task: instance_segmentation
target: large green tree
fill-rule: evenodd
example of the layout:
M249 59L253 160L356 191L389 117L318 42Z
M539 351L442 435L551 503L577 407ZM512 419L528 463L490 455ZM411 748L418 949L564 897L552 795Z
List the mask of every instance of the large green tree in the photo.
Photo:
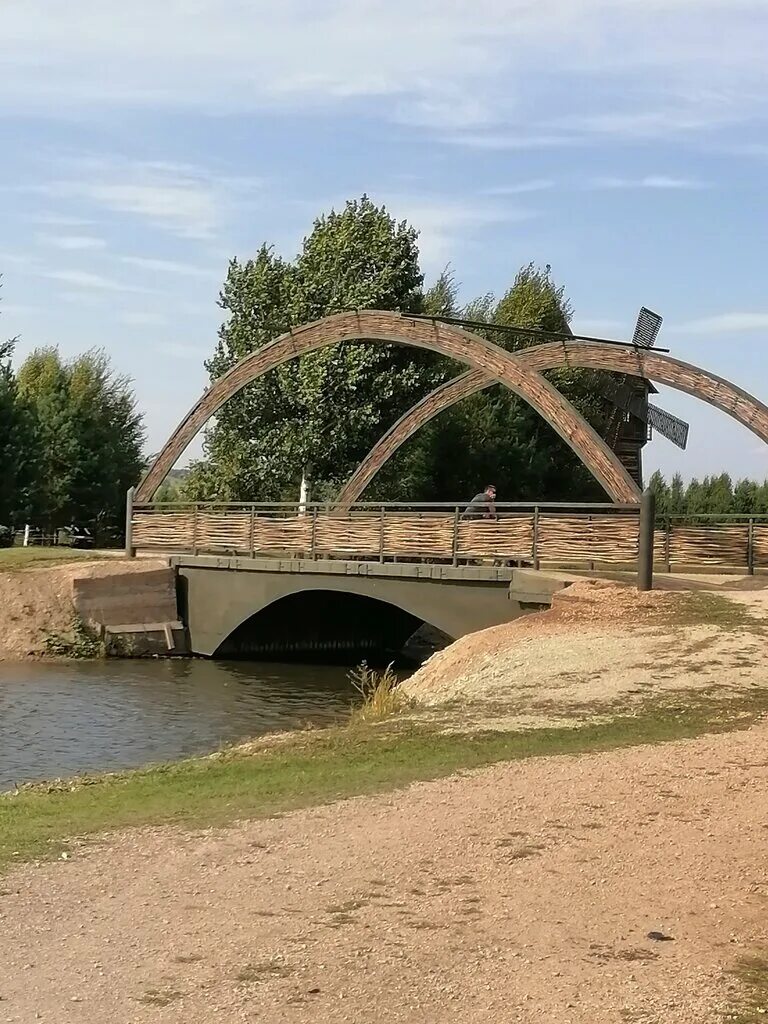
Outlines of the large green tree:
M29 447L34 453L34 477L27 502L27 516L49 532L74 521L91 525L102 540L108 531L120 528L126 490L137 481L142 468L143 420L137 408L130 381L114 371L103 351L91 351L69 361L63 360L55 347L35 350L23 363L18 373L17 392L30 424Z
M490 482L496 483L500 500L604 499L604 493L561 437L524 401L499 384L468 398L441 414L405 445L372 483L370 497L404 500L451 500L470 495ZM563 288L554 281L550 269L529 264L520 268L506 293L498 302L489 293L460 308L451 276L441 282L434 299L443 305L437 312L490 324L475 330L510 351L545 341L542 332L567 333L573 310ZM599 397L595 375L576 370L553 371L548 376L593 424L600 426L603 404ZM493 329L506 326L531 328L531 334Z
M223 407L205 439L206 462L195 467L184 489L189 496L260 500L295 499L302 478L312 478L314 496L331 495L379 435L382 425L393 421L449 372L445 360L403 347L344 343L298 359L252 384ZM220 331L216 351L206 366L213 381L237 361L292 326L357 307L416 312L424 306L416 231L364 196L317 220L294 262L286 263L265 244L253 260L231 262L219 303L228 315Z

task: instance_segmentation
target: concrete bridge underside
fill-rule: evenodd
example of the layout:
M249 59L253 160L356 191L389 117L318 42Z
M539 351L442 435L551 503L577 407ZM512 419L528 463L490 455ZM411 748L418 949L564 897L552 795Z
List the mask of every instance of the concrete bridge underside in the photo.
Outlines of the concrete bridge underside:
M178 556L172 560L178 575L180 606L193 653L206 656L284 659L325 656L352 663L398 651L424 622L453 638L505 622L550 604L552 592L565 584L536 574L510 568L383 564L343 561L285 560L206 556Z

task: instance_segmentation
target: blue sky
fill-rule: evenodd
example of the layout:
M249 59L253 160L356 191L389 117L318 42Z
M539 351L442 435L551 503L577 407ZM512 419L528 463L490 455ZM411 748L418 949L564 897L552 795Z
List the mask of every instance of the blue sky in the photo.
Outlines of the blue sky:
M216 0L67 0L6 0L0 16L2 155L0 162L0 271L3 275L0 334L21 336L18 354L51 342L68 354L99 345L134 379L155 451L207 383L202 363L213 346L221 314L215 302L229 256L247 257L265 240L290 257L316 214L365 191L421 230L422 265L429 281L450 261L465 297L506 289L520 264L549 262L573 301L577 331L626 338L641 303L665 316L660 344L735 381L768 401L767 195L768 191L768 0ZM660 438L647 449L647 466L690 475L727 470L734 475L768 476L768 447L725 416L667 390L659 403L691 421L689 451L682 453Z

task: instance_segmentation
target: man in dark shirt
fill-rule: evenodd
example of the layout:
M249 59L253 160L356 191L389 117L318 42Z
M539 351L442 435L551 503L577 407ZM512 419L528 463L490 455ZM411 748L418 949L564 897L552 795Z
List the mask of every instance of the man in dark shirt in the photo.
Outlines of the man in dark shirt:
M493 519L497 518L495 505L496 489L494 485L488 485L483 491L475 496L465 510L462 518L472 518Z

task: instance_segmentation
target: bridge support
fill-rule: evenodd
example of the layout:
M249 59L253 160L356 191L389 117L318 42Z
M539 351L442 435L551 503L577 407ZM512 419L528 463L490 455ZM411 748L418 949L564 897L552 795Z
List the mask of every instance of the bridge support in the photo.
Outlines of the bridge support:
M649 489L645 489L642 494L640 508L639 537L638 564L638 575L637 586L639 591L650 591L653 587L654 535L655 537L655 494Z

